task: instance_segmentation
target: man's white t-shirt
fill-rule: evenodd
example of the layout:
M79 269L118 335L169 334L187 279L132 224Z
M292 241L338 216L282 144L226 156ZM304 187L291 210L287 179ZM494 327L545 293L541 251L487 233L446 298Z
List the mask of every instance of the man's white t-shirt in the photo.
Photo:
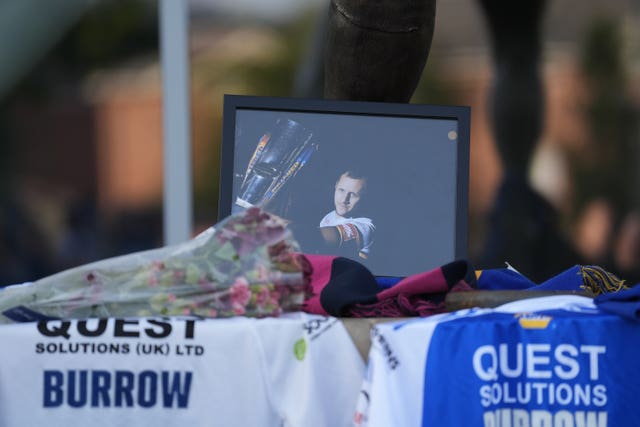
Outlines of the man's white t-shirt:
M363 217L354 218L341 216L334 210L323 217L319 225L321 227L338 227L342 240L345 241L356 239L358 242L358 247L360 255L366 258L370 253L374 240L374 235L375 227L371 219Z

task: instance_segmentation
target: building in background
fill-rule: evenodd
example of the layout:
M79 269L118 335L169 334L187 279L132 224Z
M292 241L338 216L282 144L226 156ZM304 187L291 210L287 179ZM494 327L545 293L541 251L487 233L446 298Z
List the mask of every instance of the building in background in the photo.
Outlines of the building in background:
M162 151L162 96L157 46L154 2L128 0L121 2L104 2L99 14L90 11L10 95L1 100L0 134L3 139L0 181L2 198L0 253L0 286L26 280L103 257L155 247L161 243ZM314 31L324 10L318 2L311 10L301 10L284 21L229 19L203 0L193 3L191 26L191 82L195 217L198 231L217 222L218 167L222 120L222 98L225 93L279 96L292 96L297 77L312 54ZM610 17L620 30L628 96L637 113L640 108L640 7L628 0L598 1L550 0L544 29L543 74L546 91L546 126L532 169L532 182L566 218L565 232L580 241L575 199L576 180L570 169L570 157L589 148L591 126L582 109L590 97L581 62L581 46L595 18ZM439 3L433 47L414 102L471 105L470 220L470 250L472 261L482 244L484 225L501 172L485 107L492 73L490 49L480 10L472 0L453 0ZM135 50L128 45L134 38L143 40ZM18 233L16 227L28 227L33 233ZM10 267L32 259L23 268ZM103 37L105 31L115 33L113 38ZM635 146L640 146L640 136L636 135ZM600 237L613 242L613 235Z

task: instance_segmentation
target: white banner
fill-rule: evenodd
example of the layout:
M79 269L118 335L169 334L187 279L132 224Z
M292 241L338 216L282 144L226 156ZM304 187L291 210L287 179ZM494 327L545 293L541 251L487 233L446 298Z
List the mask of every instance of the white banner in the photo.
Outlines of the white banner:
M186 318L101 319L35 322L0 326L0 425L4 427L46 425L89 425L93 427L121 425L150 426L331 426L350 425L364 370L363 362L342 324L334 318L295 313L281 318L254 319L240 318L206 320Z

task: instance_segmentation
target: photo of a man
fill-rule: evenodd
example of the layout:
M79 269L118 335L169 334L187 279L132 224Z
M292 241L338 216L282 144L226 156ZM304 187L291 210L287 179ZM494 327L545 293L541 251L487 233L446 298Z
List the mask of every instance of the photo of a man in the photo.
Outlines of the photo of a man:
M226 151L222 164L226 169L221 175L222 214L251 205L258 206L285 220L301 252L312 255L334 255L361 262L376 276L402 277L428 270L464 255L466 196L468 145L468 126L438 107L397 105L390 108L384 104L366 104L366 109L351 103L328 103L326 109L324 100L269 99L267 104L245 105L230 111L230 125L225 127ZM242 101L245 97L236 97L229 100ZM249 97L254 103L264 99Z
M340 175L336 183L333 200L335 209L324 216L319 224L321 235L326 245L348 256L357 256L366 260L370 255L374 240L375 226L370 218L357 215L357 207L365 192L367 182L366 177L348 169Z

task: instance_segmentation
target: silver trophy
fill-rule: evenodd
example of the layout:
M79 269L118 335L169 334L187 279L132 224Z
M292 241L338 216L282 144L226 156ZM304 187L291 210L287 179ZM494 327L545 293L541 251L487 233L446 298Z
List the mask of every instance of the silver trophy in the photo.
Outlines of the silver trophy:
M317 144L311 141L313 135L312 131L301 124L291 119L281 118L276 121L272 129L264 134L258 142L245 172L239 194L235 203L237 208L246 208L252 206L267 208L269 204L281 191L285 184L301 170L317 149Z

